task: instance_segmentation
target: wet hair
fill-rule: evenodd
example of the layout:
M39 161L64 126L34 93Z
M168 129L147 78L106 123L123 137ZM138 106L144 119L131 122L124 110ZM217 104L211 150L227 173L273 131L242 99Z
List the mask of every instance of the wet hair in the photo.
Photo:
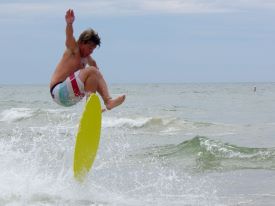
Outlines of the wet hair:
M78 41L79 43L83 43L85 44L93 42L94 43L98 46L100 46L101 42L101 40L97 32L94 30L90 28L86 30L80 34Z

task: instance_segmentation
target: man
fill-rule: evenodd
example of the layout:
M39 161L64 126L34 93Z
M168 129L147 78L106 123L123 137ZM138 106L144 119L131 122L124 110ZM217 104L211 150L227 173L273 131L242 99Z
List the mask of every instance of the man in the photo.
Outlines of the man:
M125 99L125 94L114 99L110 97L107 85L95 61L91 56L95 48L100 45L101 41L97 33L91 29L86 30L80 35L78 40L76 41L73 35L73 23L75 19L73 10L69 9L66 13L65 19L67 24L66 27L66 49L52 76L50 84L50 90L53 100L57 103L64 106L70 106L75 104L78 102L87 94L98 92L101 96L107 109L109 110L123 103Z

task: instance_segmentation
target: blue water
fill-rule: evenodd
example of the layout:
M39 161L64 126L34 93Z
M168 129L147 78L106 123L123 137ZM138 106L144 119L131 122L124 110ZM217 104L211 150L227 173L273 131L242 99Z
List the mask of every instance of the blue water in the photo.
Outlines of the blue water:
M130 205L258 205L275 205L275 83L247 83L215 84L153 84L131 85L110 85L112 96L127 94L127 99L123 105L103 114L103 124L100 145L94 165L84 184L75 183L72 170L74 146L78 124L85 102L81 102L76 106L65 108L54 103L51 99L47 86L39 85L0 85L0 205Z

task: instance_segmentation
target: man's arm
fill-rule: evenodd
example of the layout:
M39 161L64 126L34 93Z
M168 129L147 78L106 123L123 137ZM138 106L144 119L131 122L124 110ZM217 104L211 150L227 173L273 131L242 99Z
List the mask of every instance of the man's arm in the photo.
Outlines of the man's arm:
M90 56L88 56L88 64L89 66L93 66L97 68L98 69L99 69L97 65L95 60Z
M76 41L73 35L73 23L75 18L73 10L69 9L66 13L65 19L67 24L66 27L66 41L65 43L67 48L71 50L73 52L76 47L77 46Z

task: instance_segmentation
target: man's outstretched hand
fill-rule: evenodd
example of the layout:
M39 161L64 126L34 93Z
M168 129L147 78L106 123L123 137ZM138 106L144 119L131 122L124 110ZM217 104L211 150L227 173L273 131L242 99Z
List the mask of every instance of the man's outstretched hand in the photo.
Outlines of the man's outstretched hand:
M72 9L69 9L66 13L65 19L66 19L67 24L72 24L74 22L75 18L74 13Z

